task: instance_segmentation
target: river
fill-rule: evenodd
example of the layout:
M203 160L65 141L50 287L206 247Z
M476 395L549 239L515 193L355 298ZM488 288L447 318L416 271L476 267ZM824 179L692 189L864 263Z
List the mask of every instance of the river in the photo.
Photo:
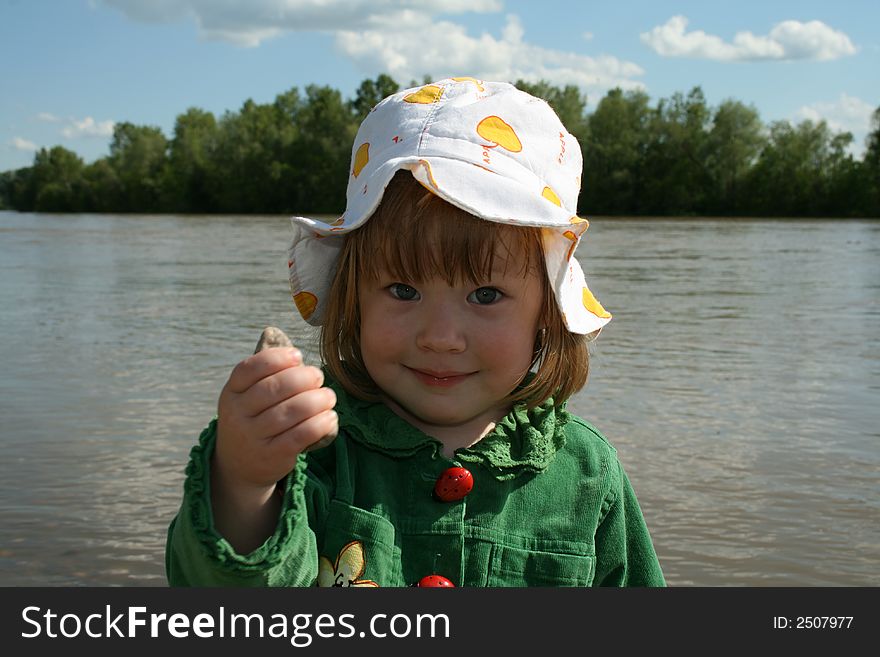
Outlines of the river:
M849 220L637 219L594 218L579 253L593 291L615 317L593 346L590 383L570 401L569 409L591 421L614 443L637 492L670 586L879 586L880 574L880 222ZM0 581L5 586L164 586L164 545L167 526L178 508L188 451L215 410L217 396L233 364L251 352L265 324L287 330L315 363L314 332L294 312L286 282L287 219L280 217L2 214L0 220Z

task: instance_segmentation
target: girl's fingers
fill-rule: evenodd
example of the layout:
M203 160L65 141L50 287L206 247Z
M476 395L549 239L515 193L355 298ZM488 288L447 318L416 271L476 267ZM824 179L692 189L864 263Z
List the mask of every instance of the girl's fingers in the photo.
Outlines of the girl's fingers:
M323 373L319 368L311 366L298 366L283 369L254 383L251 387L241 394L238 401L242 412L248 417L255 417L267 410L283 402L304 392L320 388L324 381Z
M300 393L269 408L250 420L253 435L270 437L279 435L333 408L336 402L336 396L332 389L323 387ZM320 435L314 439L320 439Z
M277 435L270 441L269 447L275 458L290 460L302 452L320 445L329 444L338 432L338 416L334 410L327 410L313 416Z
M309 417L297 424L269 437L250 442L234 444L230 449L224 450L219 442L215 453L218 458L217 462L225 464L230 478L240 485L244 482L251 486L268 486L279 480L293 469L299 454L323 442L325 437L334 437L338 431L338 415L331 409L327 409Z
M242 393L251 388L254 384L283 370L302 364L302 354L297 348L275 348L261 351L238 363L233 370L226 384L226 388L229 392Z

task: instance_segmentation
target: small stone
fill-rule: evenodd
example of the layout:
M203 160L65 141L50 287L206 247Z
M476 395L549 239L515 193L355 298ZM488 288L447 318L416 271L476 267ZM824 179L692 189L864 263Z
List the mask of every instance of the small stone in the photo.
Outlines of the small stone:
M266 349L273 348L293 347L292 343L288 337L281 329L271 326L267 326L263 331L256 346L254 353L257 353Z

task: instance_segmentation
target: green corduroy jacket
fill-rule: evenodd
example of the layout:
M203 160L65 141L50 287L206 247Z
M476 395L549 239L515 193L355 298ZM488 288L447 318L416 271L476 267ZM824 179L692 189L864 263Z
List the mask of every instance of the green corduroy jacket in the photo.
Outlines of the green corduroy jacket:
M429 574L440 574L457 586L482 587L561 586L664 586L663 575L635 494L613 448L593 426L549 402L530 410L518 405L487 436L473 446L457 450L452 458L443 457L441 444L405 422L383 404L355 400L332 382L327 382L337 392L340 435L330 446L301 455L294 471L284 480L282 508L275 533L251 554L238 554L214 527L210 502L210 460L216 437L216 420L210 423L191 452L181 509L169 527L166 549L166 573L171 586L410 586ZM443 503L433 495L434 484L444 469L461 465L472 473L473 489L461 500Z

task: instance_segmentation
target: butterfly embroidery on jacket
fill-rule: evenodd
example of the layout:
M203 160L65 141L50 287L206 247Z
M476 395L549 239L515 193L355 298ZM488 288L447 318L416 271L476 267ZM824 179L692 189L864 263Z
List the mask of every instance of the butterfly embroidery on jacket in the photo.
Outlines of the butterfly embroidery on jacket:
M365 570L366 563L362 541L355 540L350 542L343 547L336 559L335 564L331 563L327 557L321 556L319 560L319 571L317 581L317 586L326 587L379 587L377 583L371 580L364 580L360 579Z

